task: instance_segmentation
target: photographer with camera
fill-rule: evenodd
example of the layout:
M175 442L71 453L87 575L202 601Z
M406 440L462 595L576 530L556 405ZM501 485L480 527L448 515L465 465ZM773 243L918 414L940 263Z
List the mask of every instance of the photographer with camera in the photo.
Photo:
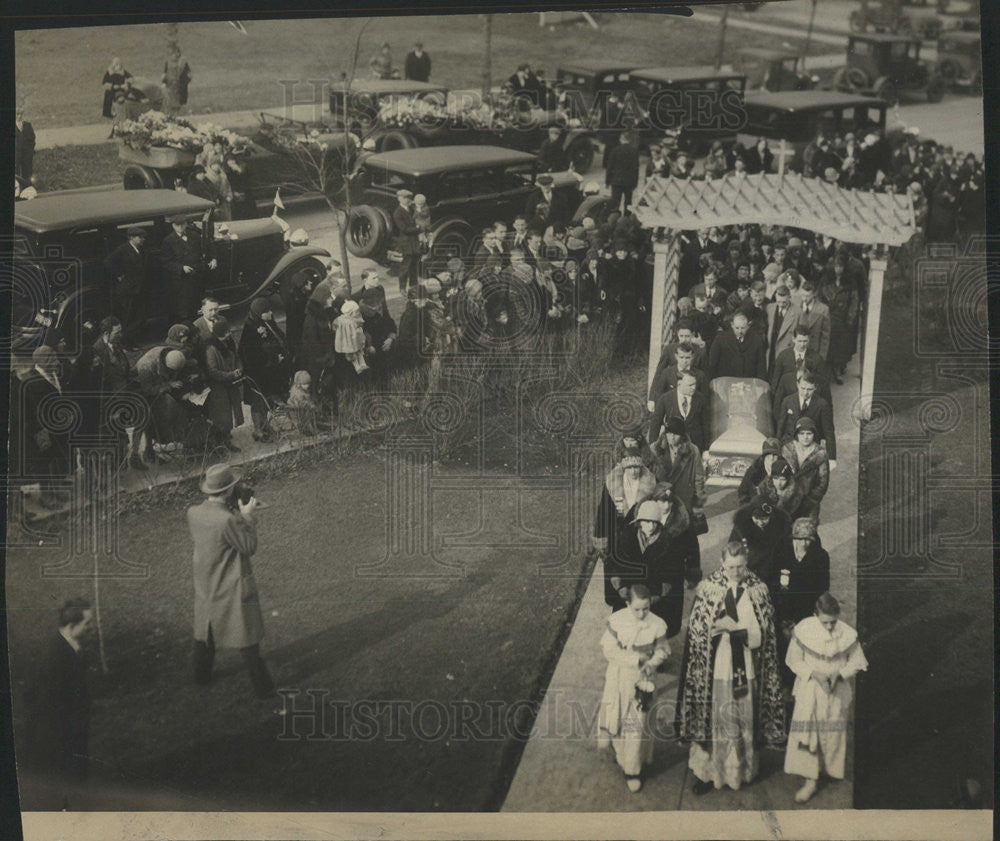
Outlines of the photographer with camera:
M200 488L208 499L188 509L187 515L189 528L194 544L193 570L195 591L194 614L194 676L196 684L207 684L211 679L215 647L239 649L246 664L255 695L264 701L274 694L274 683L260 654L259 645L264 633L262 614L250 560L257 548L255 510L263 506L254 496L253 489L243 483L228 465L216 464L207 469Z

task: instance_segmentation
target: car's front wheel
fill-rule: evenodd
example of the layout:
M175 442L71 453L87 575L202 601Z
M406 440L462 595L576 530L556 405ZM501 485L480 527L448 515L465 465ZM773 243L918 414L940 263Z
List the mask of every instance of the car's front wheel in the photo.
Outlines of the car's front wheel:
M375 207L368 205L360 205L351 208L347 223L347 247L351 254L360 257L373 257L381 251L385 246L388 235L388 228L385 217Z
M396 151L414 148L417 144L413 137L407 133L402 131L389 131L384 135L380 144L379 151L384 152Z
M163 188L164 184L159 172L152 168L136 164L126 166L123 176L123 186L125 190L146 189L156 189Z

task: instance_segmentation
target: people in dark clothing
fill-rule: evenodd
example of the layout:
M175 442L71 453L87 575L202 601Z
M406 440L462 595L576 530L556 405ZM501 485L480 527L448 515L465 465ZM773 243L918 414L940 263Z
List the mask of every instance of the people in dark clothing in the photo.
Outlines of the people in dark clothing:
M786 538L780 544L770 576L765 579L774 602L776 626L778 630L779 662L783 663L782 676L787 688L791 688L794 676L784 663L791 633L797 623L812 615L817 598L830 589L830 560L828 552L819 545L815 523L810 518L799 518L792 523L790 539Z
M729 540L743 542L747 549L748 559L748 567L766 582L770 580L776 562L776 558L790 535L791 521L783 511L773 508L769 503L758 500L742 507L734 514L733 525Z
M143 249L146 239L146 231L140 227L131 227L126 231L127 241L114 250L106 259L107 274L112 280L112 310L121 322L126 344L131 345L135 343L141 320L140 308L145 285L145 260Z
M281 328L274 321L271 301L259 296L251 302L247 318L242 329L238 347L243 369L247 380L244 391L250 405L254 439L260 441L272 441L276 433L269 422L269 408L271 401L284 398L288 391L292 374L291 355Z
M817 440L831 460L836 461L836 438L834 429L832 408L824 398L816 394L817 386L815 379L806 372L800 372L797 377L797 392L785 398L775 412L775 422L777 429L777 436L783 444L793 441L800 418L810 418L813 422Z
M761 482L768 478L775 460L780 457L782 448L780 440L771 436L762 442L762 454L749 467L741 480L737 493L740 505L745 505L752 501L757 495L757 489Z
M333 327L333 320L339 314L331 286L322 281L313 292L306 305L302 331L302 339L298 357L297 366L308 371L311 377L315 397L333 408L337 405L335 333Z
M622 208L624 214L630 214L633 193L638 184L639 153L635 137L632 132L623 132L620 142L608 155L605 183L611 187L611 207L616 210Z
M738 312L732 318L732 329L719 334L715 339L710 350L708 363L710 378L729 377L766 379L766 353L764 343L757 334L749 331L749 320L745 314Z
M240 448L231 440L231 431L244 423L242 407L243 403L243 370L231 332L232 328L227 318L221 315L214 321L212 337L205 344L205 366L209 387L209 393L204 405L205 412L217 433L217 440L231 452L239 452Z
M678 417L683 421L690 440L703 453L711 442L711 417L709 401L706 395L697 389L697 379L694 372L689 371L679 375L677 387L657 398L651 415L649 437L651 442L657 441L669 418Z
M83 646L93 630L94 613L90 603L83 599L73 599L63 603L58 616L58 632L49 638L40 662L36 680L25 695L29 711L25 760L26 766L48 776L54 776L56 785L77 784L87 778L89 762L89 733L91 702L87 676L87 662ZM66 793L56 809L72 808Z
M169 291L171 316L174 322L194 321L203 296L207 278L207 272L218 267L214 253L203 254L201 232L187 221L185 216L176 216L169 219L174 229L165 238L161 246L161 260Z
M27 184L33 181L33 161L35 149L36 139L32 124L24 119L23 103L18 102L15 115L14 171L15 177Z
M424 51L422 42L416 41L413 48L406 56L404 63L404 78L410 80L428 83L431 70L431 57Z
M625 600L612 581L612 573L621 569L614 559L619 555L618 541L628 523L630 514L653 493L656 483L654 475L644 463L638 448L631 448L623 456L606 476L594 524L592 544L605 560L604 578L605 582L605 602L614 610L621 609Z
M542 143L538 153L540 164L540 170L548 172L563 172L569 168L569 162L562 138L562 130L557 126L552 126L548 128L547 137Z
M421 250L420 231L413 217L411 208L413 192L401 188L397 193L398 206L393 210L392 219L396 235L395 242L396 249L403 257L398 269L398 274L401 294L405 294L406 290L419 282L419 266Z

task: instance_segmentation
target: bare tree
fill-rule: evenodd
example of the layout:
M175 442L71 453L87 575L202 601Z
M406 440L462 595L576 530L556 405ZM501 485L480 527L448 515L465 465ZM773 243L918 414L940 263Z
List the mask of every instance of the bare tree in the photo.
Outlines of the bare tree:
M181 104L181 77L177 57L181 55L179 43L179 25L175 22L165 23L166 49L166 71L163 78L164 90L164 112L169 115L175 115L179 112ZM173 68L177 72L170 72Z

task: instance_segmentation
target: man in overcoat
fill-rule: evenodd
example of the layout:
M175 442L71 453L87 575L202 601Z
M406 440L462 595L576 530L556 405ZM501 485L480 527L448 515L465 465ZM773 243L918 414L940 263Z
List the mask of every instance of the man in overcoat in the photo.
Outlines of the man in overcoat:
M738 312L733 316L731 329L720 334L712 344L708 363L710 378L729 377L766 379L766 353L764 345L759 335L749 330L749 320L744 313Z
M639 160L639 151L632 132L622 133L621 143L612 150L608 156L605 179L606 185L611 187L611 208L618 211L624 199L623 213L628 214L634 191L638 184Z
M140 227L131 227L126 231L127 241L110 253L105 262L108 272L113 281L112 297L113 301L113 311L122 323L123 336L127 345L134 345L136 338L136 333L140 320L140 304L145 286L145 259L142 250L146 240L146 231Z
M189 225L185 216L176 216L170 219L173 229L164 239L161 247L161 259L169 290L171 311L174 322L191 322L195 317L206 286L207 272L218 267L214 254L203 255L201 233L195 226Z
M247 667L254 692L262 700L270 698L274 691L274 684L260 653L259 646L264 634L262 613L250 559L258 545L255 512L259 504L253 496L246 502L231 497L239 478L227 464L216 464L208 467L200 489L206 496L205 502L187 509L187 519L194 546L193 565L195 596L194 607L194 679L197 684L206 684L211 680L215 647L239 649Z
M416 285L419 281L419 269L420 251L419 230L414 220L411 210L412 192L402 188L397 193L398 206L393 210L392 219L396 235L396 249L402 256L402 261L399 266L398 273L401 294L405 295L407 288Z

